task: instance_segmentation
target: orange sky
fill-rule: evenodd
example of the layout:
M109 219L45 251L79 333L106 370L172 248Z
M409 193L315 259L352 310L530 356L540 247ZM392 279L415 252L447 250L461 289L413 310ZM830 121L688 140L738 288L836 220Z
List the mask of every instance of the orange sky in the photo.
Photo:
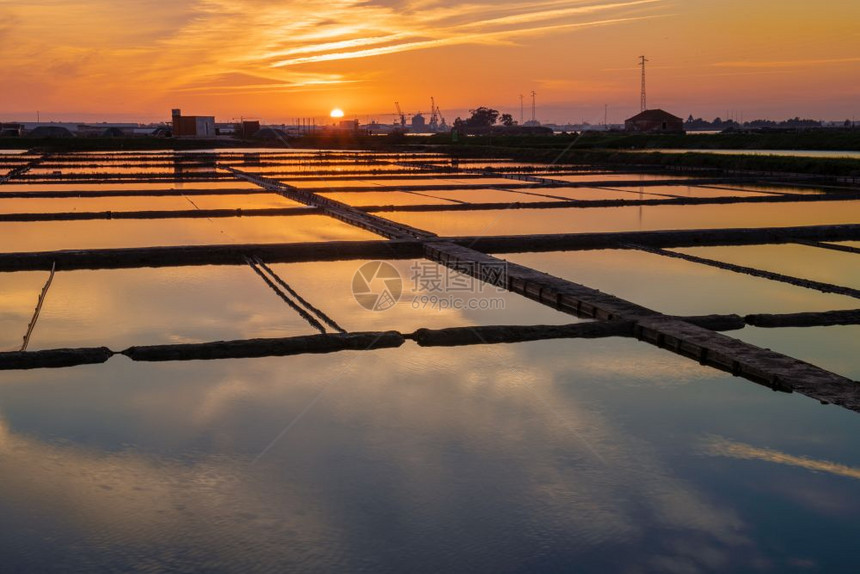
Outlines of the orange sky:
M325 117L332 107L342 107L348 116L391 122L395 99L409 113L428 110L434 95L449 121L472 106L487 105L519 116L519 94L526 94L526 120L530 116L528 92L537 91L538 120L603 122L604 103L609 105L609 121L619 121L639 110L638 55L649 56L649 107L663 107L678 115L782 119L792 115L837 120L860 116L860 5L856 0L633 0L467 2L415 0L0 0L0 69L4 78L0 101L0 119L34 121L38 109L42 120L167 120L172 106L191 114L215 114L220 122L244 115L278 123L299 116Z

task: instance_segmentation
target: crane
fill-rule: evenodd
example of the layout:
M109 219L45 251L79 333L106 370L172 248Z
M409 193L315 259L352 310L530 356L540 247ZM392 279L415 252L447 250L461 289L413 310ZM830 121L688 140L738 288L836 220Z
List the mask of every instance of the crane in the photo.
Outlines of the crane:
M396 100L395 104L397 115L399 118L400 123L401 127L406 127L406 119L404 114L403 113L399 104Z
M448 128L446 121L441 112L441 109L436 105L434 100L434 107L435 105L434 113L434 117L438 117L438 129L445 132Z
M438 118L437 109L434 97L431 96L431 117L429 123L429 127L431 131L437 131L438 127Z

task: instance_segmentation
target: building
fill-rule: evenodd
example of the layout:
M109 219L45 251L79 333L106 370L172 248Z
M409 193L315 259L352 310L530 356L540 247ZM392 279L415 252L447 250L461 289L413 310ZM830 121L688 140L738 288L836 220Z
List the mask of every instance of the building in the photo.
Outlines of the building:
M23 129L23 125L19 123L0 123L0 137L18 137L22 135Z
M625 120L625 130L628 132L643 133L684 133L684 123L682 119L671 114L661 109L655 109L651 110L646 110L637 115Z
M249 139L261 129L261 125L260 121L254 120L242 120L240 123L236 123L234 129L234 135L241 139Z
M173 137L215 137L216 135L214 116L183 116L180 109L174 109L172 112Z
M412 131L417 132L421 132L426 131L427 127L427 123L425 118L420 112L411 118L411 127Z

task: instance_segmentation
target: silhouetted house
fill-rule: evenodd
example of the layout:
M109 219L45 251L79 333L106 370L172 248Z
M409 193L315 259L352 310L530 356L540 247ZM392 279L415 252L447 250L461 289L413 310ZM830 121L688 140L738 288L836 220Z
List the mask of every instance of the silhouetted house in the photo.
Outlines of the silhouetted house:
M214 116L183 116L180 109L174 109L172 112L172 120L173 128L172 132L174 137L215 137L216 133Z
M59 126L38 126L27 133L27 137L38 138L69 138L74 137L74 134L67 128Z
M235 125L234 134L241 139L249 139L261 129L261 125L259 121L253 120L244 120Z
M0 137L16 137L20 136L23 130L23 126L18 123L0 123Z
M117 127L109 127L101 132L101 137L112 138L121 137L125 137L126 135L123 130Z
M625 121L625 130L629 132L646 133L684 133L684 123L682 119L671 114L661 109L645 110L637 115Z

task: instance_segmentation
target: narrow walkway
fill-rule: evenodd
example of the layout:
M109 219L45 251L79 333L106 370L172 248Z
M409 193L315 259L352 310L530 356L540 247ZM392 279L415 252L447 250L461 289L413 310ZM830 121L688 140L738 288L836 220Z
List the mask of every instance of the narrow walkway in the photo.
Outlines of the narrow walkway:
M773 352L657 312L600 291L502 260L469 247L440 239L431 233L372 216L346 204L322 197L311 191L303 190L232 168L225 168L242 180L249 181L305 204L317 207L340 220L389 238L403 239L411 237L423 242L425 258L490 284L499 286L570 314L605 321L629 321L633 323L636 337L657 346L777 390L796 391L826 403L832 403L860 412L860 384L854 381L788 356Z

